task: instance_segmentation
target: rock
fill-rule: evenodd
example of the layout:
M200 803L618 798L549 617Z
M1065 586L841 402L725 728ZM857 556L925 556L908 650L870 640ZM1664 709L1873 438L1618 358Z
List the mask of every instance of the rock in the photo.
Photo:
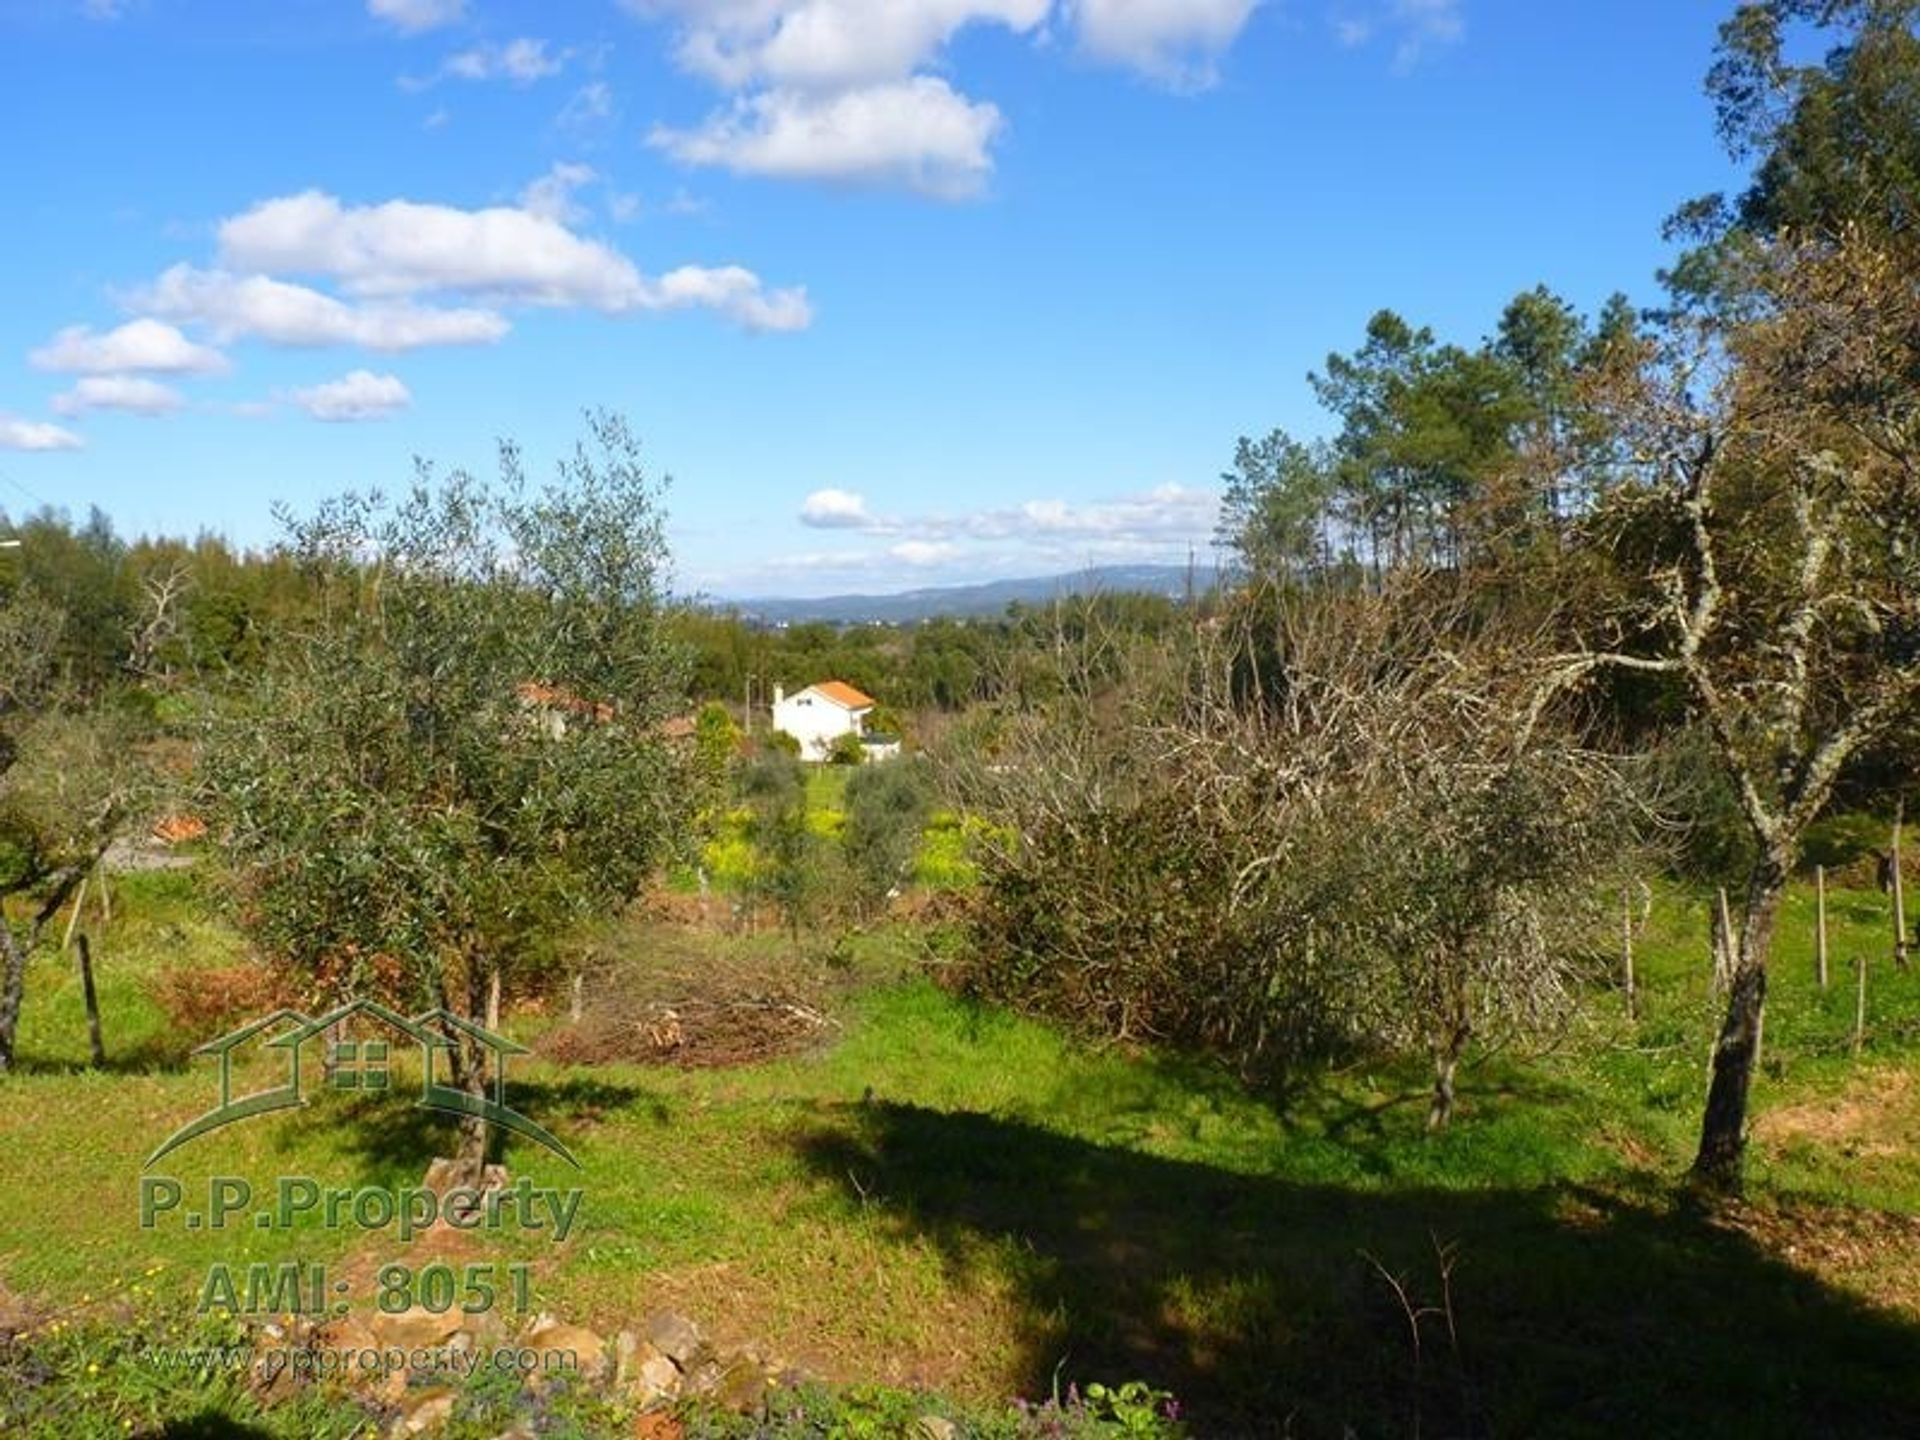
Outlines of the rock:
M431 1161L422 1183L423 1187L442 1197L455 1190L477 1190L481 1193L507 1189L510 1177L505 1167L497 1164L484 1166L479 1187L472 1186L470 1170L457 1159L441 1157ZM466 1213L470 1215L477 1206L467 1207Z
M707 1358L702 1358L691 1368L684 1371L681 1382L681 1393L685 1395L708 1396L714 1392L726 1375L726 1368L707 1351Z
M712 1399L724 1408L745 1414L755 1414L764 1409L768 1392L773 1382L768 1370L758 1359L749 1354L742 1353L735 1356L723 1366L722 1373L711 1388Z
M410 1349L436 1346L444 1343L462 1328L462 1317L456 1312L438 1314L417 1306L397 1314L377 1314L369 1319L369 1326L379 1344Z
M451 1420L457 1397L454 1389L443 1387L415 1391L403 1401L400 1414L390 1427L389 1436L399 1440L405 1437L422 1434L445 1425Z
M318 1330L317 1339L320 1347L335 1352L358 1352L380 1348L380 1339L366 1323L356 1316L351 1314L334 1319Z
M697 1325L685 1317L672 1312L662 1311L650 1317L646 1325L646 1339L685 1373L711 1357L711 1347Z
M683 1440L684 1426L672 1415L657 1411L640 1415L636 1418L633 1432L634 1440Z
M622 1383L622 1387L634 1403L644 1405L659 1400L677 1398L681 1392L682 1376L677 1366L667 1357L655 1351L635 1365L631 1373Z
M929 1414L918 1417L915 1427L914 1440L958 1440L959 1432L957 1425L953 1421L941 1416Z
M605 1343L599 1335L583 1327L567 1324L543 1312L527 1327L522 1344L542 1352L569 1352L574 1356L578 1374L587 1381L597 1381L605 1377L609 1363ZM544 1368L535 1371L533 1378L538 1379L548 1373Z

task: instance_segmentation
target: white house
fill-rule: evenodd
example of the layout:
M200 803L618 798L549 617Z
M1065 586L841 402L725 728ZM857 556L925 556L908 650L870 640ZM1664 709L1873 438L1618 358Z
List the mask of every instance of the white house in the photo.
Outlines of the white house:
M827 759L834 740L849 733L864 738L866 721L877 702L845 682L830 680L811 685L789 696L778 684L773 688L772 727L791 735L799 742L801 759L818 762Z

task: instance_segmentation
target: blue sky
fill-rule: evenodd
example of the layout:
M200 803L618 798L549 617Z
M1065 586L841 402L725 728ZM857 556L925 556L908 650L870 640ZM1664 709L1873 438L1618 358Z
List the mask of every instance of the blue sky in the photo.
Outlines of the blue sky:
M1617 288L1650 303L1662 218L1680 199L1728 183L1700 85L1723 6L1689 0L746 0L272 0L0 0L0 132L9 137L9 224L0 230L0 508L101 505L126 533L218 530L248 545L272 539L271 505L408 480L413 456L483 469L499 436L517 438L537 467L574 440L583 406L623 411L672 485L670 526L682 587L734 595L898 588L1205 552L1218 477L1240 433L1324 428L1303 378L1383 305L1471 342L1516 290L1544 282L1589 310Z

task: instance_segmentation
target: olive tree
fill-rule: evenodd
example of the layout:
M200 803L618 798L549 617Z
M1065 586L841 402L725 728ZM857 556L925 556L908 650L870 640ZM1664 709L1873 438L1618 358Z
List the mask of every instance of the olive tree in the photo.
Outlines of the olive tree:
M260 945L334 997L382 989L405 1003L441 1007L475 1021L572 925L627 900L679 837L686 791L661 725L681 702L682 659L661 628L668 563L657 484L644 473L636 442L618 418L593 415L589 434L543 488L528 484L516 448L503 444L495 483L420 467L413 487L396 499L348 493L303 519L283 515L289 549L315 590L304 621L281 628L240 698L212 719L205 757L207 799L237 885L241 916ZM483 1063L470 1037L453 1035L455 1083L477 1092ZM485 1157L485 1129L467 1124L460 1159L476 1167Z
M1889 737L1920 703L1920 376L1920 305L1912 241L1877 241L1850 232L1827 240L1754 243L1742 252L1737 304L1674 319L1662 347L1626 352L1606 397L1635 465L1593 521L1594 548L1622 563L1624 604L1586 629L1586 645L1555 660L1543 697L1609 669L1668 677L1683 687L1736 791L1753 846L1727 1011L1719 1032L1693 1176L1710 1190L1740 1185L1748 1094L1763 1023L1769 953L1780 902L1807 836L1849 764Z
M102 858L115 838L144 812L155 786L140 743L144 737L138 709L108 695L84 704L57 680L58 640L68 619L62 608L24 586L0 606L0 898L25 897L29 915L22 929L0 915L0 1073L13 1067L17 1027L24 999L27 961L46 926Z

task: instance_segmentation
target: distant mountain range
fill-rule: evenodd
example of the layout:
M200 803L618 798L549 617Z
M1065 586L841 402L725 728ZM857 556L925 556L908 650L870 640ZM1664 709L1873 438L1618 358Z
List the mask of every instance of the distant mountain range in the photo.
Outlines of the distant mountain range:
M1044 604L1066 596L1116 592L1143 593L1182 598L1187 592L1190 571L1183 565L1111 565L1056 575L919 589L884 595L851 594L811 598L765 597L714 601L715 608L736 610L747 618L774 625L819 622L839 624L871 623L912 623L938 617L979 617L1000 615L1010 603ZM1215 581L1211 565L1193 570L1194 589L1203 591Z

